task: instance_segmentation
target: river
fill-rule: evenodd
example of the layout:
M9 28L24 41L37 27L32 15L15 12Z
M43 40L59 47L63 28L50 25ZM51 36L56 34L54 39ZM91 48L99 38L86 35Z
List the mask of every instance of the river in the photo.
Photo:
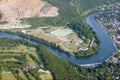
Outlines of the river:
M100 13L101 12L95 12L93 13L92 13L86 17L86 21L89 26L90 24L90 27L92 27L94 31L95 31L97 35L100 40L100 48L98 52L98 53L95 54L91 56L87 57L78 58L74 56L69 56L65 53L59 51L51 47L47 47L51 52L61 58L76 64L84 65L88 64L92 65L90 64L97 64L102 63L108 59L110 57L116 52L116 49L113 43L113 41L110 37L101 27L96 21L95 18L96 15ZM8 33L6 32L0 32L0 36L2 37L6 37L14 39L24 39L31 43L35 44L39 44L38 43L30 39L27 39L17 35ZM115 12L119 12L116 10L112 10L114 11L105 11L101 13Z

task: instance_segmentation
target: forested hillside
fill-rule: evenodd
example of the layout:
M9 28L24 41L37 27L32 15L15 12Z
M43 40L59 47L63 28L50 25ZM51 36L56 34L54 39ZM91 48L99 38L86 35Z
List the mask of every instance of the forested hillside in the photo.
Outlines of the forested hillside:
M67 0L70 1L76 2L77 5L78 3L82 11L88 10L94 8L98 6L102 6L107 5L118 3L120 2L120 0Z
M112 4L113 5L117 3L120 3L120 0L44 0L47 1L52 4L60 8L65 6L63 5L66 3L67 5L67 3L73 6L76 6L77 5L79 9L83 11L91 9L99 6L108 5Z

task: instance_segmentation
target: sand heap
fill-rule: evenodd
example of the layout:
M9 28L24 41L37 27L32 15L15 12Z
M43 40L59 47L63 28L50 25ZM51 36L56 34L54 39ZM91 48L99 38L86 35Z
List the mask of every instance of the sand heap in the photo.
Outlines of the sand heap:
M58 8L53 6L46 2L39 0L0 0L0 20L4 21L5 20L10 21L14 19L26 18L31 17L37 16L42 17L53 17L58 15Z

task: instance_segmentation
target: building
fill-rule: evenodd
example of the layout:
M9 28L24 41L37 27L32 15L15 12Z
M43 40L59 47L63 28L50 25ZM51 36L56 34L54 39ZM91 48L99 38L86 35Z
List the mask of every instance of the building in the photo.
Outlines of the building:
M89 49L86 47L80 47L79 50L82 51L87 51Z
M34 65L29 65L26 67L26 71L27 70L35 69L37 67Z

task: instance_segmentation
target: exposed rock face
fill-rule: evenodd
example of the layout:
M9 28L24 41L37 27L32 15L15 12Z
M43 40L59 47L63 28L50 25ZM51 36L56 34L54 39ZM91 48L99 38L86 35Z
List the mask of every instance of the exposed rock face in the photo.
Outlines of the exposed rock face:
M26 18L31 17L37 16L42 17L53 17L58 15L58 8L53 6L46 2L44 2L40 0L0 0L0 10L4 16L1 16L0 14L0 21L2 17L3 22L5 20L10 21L14 19Z
M1 11L0 12L0 23L3 17L3 15Z
M1 13L0 16L0 22L2 18L2 17Z

